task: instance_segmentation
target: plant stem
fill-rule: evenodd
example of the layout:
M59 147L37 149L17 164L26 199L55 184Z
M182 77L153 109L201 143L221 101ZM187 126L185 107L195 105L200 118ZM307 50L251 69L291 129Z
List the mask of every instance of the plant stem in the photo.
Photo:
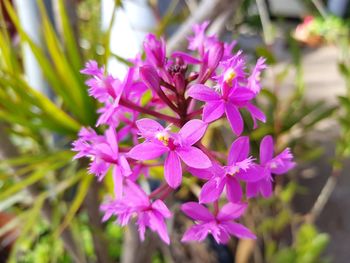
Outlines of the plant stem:
M218 200L216 200L213 205L214 205L214 210L213 214L216 216L218 213L219 209L219 205Z
M150 192L149 198L153 198L164 191L168 186L166 185L168 184L164 184L162 185L157 188L151 193Z
M190 118L194 117L198 115L202 114L203 110L203 108L200 109L195 111L194 111L188 114L187 117Z
M132 102L127 100L121 99L119 103L121 105L128 108L139 112L142 113L154 116L155 117L169 122L172 123L177 126L180 127L180 120L171 116L160 113L144 107L142 107Z

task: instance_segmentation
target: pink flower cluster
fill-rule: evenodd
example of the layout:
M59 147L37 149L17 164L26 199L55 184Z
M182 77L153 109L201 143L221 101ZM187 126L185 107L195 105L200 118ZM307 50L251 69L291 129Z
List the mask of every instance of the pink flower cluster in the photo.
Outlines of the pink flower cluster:
M279 175L285 173L294 166L292 154L286 149L274 157L274 147L271 135L264 137L260 145L259 164L250 154L249 136L241 136L245 126L240 110L246 110L250 115L256 128L258 121L265 121L265 114L254 104L254 100L261 90L260 73L266 68L264 59L260 58L252 70L247 70L245 58L241 51L233 53L234 41L230 44L220 42L216 36L207 36L205 32L208 22L194 26L194 35L189 38L189 52L176 51L166 57L166 46L163 39L157 39L153 34L149 34L144 41L145 60L140 55L135 58L124 79L120 80L108 74L93 61L88 62L82 72L90 77L87 82L89 94L102 104L96 126L104 126L105 133L99 135L91 128L82 128L77 139L73 144L73 150L79 153L74 158L90 157L89 172L95 174L99 180L103 180L108 171L111 171L114 184L114 196L101 206L104 216L103 220L107 220L112 216L116 216L119 224L124 226L135 216L141 239L144 239L146 228L156 232L165 243L170 243L166 222L172 215L165 202L168 196L182 185L183 176L196 176L202 186L198 202L186 202L181 207L182 212L195 221L194 225L187 230L181 241L203 241L210 233L218 243L227 243L231 235L240 238L255 238L254 234L246 227L234 221L244 214L247 207L247 200L260 194L264 197L270 197L273 189L273 174ZM211 124L225 116L236 138L228 151L227 160L224 153L215 152L202 144L201 140ZM164 181L150 193L141 188L140 182L152 175L149 170L157 166L164 167Z

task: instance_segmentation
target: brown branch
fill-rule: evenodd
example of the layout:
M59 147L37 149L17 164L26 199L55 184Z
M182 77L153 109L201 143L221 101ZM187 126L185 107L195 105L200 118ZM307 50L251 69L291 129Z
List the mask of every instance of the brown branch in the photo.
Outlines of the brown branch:
M112 262L109 256L108 251L107 240L105 240L103 236L104 230L103 226L101 222L101 219L99 211L98 192L98 185L96 181L97 180L93 180L84 202L89 218L89 224L91 228L92 237L96 256L98 263L108 263Z
M305 220L310 223L314 223L318 216L320 215L328 201L335 188L340 174L340 170L333 167L333 171L331 175L327 180L321 191L314 204L309 213L305 216Z

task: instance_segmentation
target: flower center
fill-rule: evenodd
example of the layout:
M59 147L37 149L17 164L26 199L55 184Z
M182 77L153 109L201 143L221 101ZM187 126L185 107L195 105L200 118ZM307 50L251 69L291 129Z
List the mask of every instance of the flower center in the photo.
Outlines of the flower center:
M277 164L275 162L271 162L270 164L270 168L273 169L277 168Z
M237 74L234 69L231 68L227 70L224 75L224 80L227 84L232 85L232 81L236 78Z
M169 144L169 140L170 138L169 136L166 132L162 131L162 132L157 133L155 137L160 141L166 146L170 145Z
M231 166L233 167L229 167L227 171L228 174L233 177L234 176L240 171L240 168L237 166Z

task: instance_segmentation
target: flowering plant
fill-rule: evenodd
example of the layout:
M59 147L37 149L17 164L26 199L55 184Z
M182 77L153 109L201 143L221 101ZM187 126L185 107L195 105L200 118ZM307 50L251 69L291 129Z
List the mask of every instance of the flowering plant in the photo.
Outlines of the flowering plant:
M114 196L101 206L104 216L103 220L107 220L112 216L116 216L119 224L123 226L129 223L130 219L136 215L140 237L143 241L147 227L156 232L165 243L170 243L165 220L173 216L166 204L167 197L182 186L183 175L196 177L203 183L198 202L186 202L181 207L182 212L195 221L194 225L187 230L181 241L202 241L210 233L218 243L227 243L231 235L240 238L255 238L254 234L246 227L233 221L245 213L248 199L258 196L268 197L272 194L273 176L285 173L295 165L290 150L286 149L274 157L274 148L272 136L265 136L260 143L259 164L250 153L249 136L241 136L244 130L244 122L240 110L246 110L252 117L255 129L258 121L265 122L265 115L253 102L261 89L260 74L266 67L264 59L260 58L253 69L249 72L246 67L246 61L242 51L233 54L234 42L229 44L219 41L215 35L207 36L205 32L208 22L202 24L194 26L194 36L189 37L189 52L174 52L167 58L165 40L156 38L153 34L147 35L144 44L145 59L140 55L131 61L133 65L129 69L123 81L108 74L93 61L88 62L82 72L91 78L86 82L89 87L89 94L103 104L97 126L106 126L105 132L101 135L91 128L82 128L77 139L73 144L73 150L78 152L75 158L87 157L91 158L89 169L101 181L111 169L114 186ZM201 140L209 125L225 116L236 138L229 149L227 160L225 153L217 152L202 144ZM164 166L164 181L149 194L139 184L142 175L146 178L151 176L150 169L156 166ZM226 195L222 195L225 188Z

